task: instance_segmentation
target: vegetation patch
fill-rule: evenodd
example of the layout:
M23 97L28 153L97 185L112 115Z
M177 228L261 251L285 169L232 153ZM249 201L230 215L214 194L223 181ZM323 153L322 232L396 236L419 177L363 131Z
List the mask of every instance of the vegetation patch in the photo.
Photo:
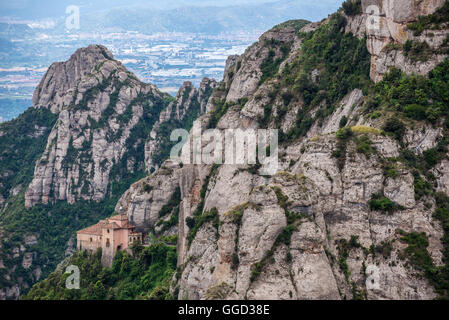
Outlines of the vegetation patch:
M349 128L345 127L343 128L338 130L336 134L337 139L337 143L336 150L331 155L337 159L337 165L340 171L343 170L346 160L346 155L347 145L350 139L353 135L353 131Z
M370 63L370 56L367 50L365 39L358 39L351 34L345 34L342 30L347 22L342 14L337 13L331 16L328 23L321 26L314 32L299 34L303 39L302 54L293 62L285 67L282 74L282 80L281 87L290 88L294 97L301 96L305 106L298 111L295 126L285 135L280 137L281 142L293 140L306 134L315 121L323 119L332 114L338 103L347 93L357 88L367 88L371 82L369 77ZM321 73L314 83L311 78L313 70L317 70ZM312 118L310 111L317 109Z
M377 193L379 194L374 194L370 200L368 202L369 207L371 211L377 211L385 213L392 213L399 210L404 210L404 207L392 201L381 193Z
M189 245L191 244L200 228L205 224L209 222L212 222L213 226L217 231L217 237L218 239L219 218L218 211L216 208L212 208L209 212L205 212L202 214L198 216L194 216L193 218L188 217L186 221L187 224L190 230L189 229L188 241Z
M415 200L419 200L425 196L428 196L432 194L433 190L432 185L421 176L417 170L413 171L414 182Z
M395 179L398 177L399 173L396 165L397 159L395 158L391 158L384 161L383 162L382 167L384 176L388 178Z
M371 155L378 153L372 142L367 135L362 135L361 137L357 138L356 139L356 148L357 152L364 154L368 159Z
M278 199L279 204L284 210L285 214L287 218L287 226L283 228L277 237L271 249L266 252L264 256L260 261L256 263L251 266L251 272L250 281L252 282L256 280L260 275L265 266L270 262L274 261L274 253L278 247L282 244L286 245L287 247L290 245L293 232L297 231L298 222L303 216L299 213L290 212L287 208L289 204L288 197L282 193L282 190L278 187L272 187ZM291 254L287 252L286 260L291 260Z
M288 27L293 27L297 33L300 29L301 29L306 25L310 23L310 21L305 20L301 19L297 19L295 20L290 20L282 23L278 25L273 28L273 31L279 31Z
M412 23L408 24L408 29L413 30L416 37L422 34L424 30L437 30L443 28L448 21L449 23L449 4L447 1L443 6L443 7L438 10L434 13L430 15L424 16L420 16L417 21Z
M303 214L294 212L289 210L288 207L291 203L289 200L288 196L285 195L279 187L276 186L272 187L272 188L275 193L278 200L279 205L283 208L287 219L287 225L294 225L296 221L300 220L303 218Z
M442 298L449 299L449 197L444 193L440 192L435 195L436 205L436 209L433 217L439 221L443 229L443 236L441 240L443 247L442 252L444 257L442 258L444 265L438 268L438 275L433 283L437 291Z
M169 219L165 221L161 220L157 223L157 226L162 226L161 231L160 229L159 234L161 234L166 231L170 229L172 227L178 225L179 213L180 209L178 204L173 210L171 215Z
M271 262L274 262L274 253L280 244L284 244L288 246L290 243L292 233L297 230L296 226L291 224L286 226L281 232L276 239L271 249L267 251L262 259L258 262L252 265L251 268L250 282L254 282L260 275L266 265Z
M395 117L394 117L387 120L384 125L383 128L384 131L392 136L398 141L402 143L402 139L404 135L406 130L406 126L405 125L402 121Z
M377 254L381 255L384 259L388 259L391 255L392 249L393 251L392 242L388 241L383 241L378 245L374 246L373 244L371 248L370 248L372 253L375 255Z
M141 94L130 103L134 105L141 105L143 109L143 114L140 121L130 130L130 133L125 143L125 149L126 151L121 159L112 166L110 175L113 179L120 176L122 179L133 176L137 172L144 172L145 154L145 142L159 117L160 112L165 109L172 99L169 95L163 94L157 96L151 91L147 94ZM128 165L128 159L132 159L134 164L131 170ZM157 159L157 161L163 161L167 158Z
M115 185L114 192L111 197L98 202L92 202L81 200L72 205L64 201L58 201L52 204L45 205L40 203L27 210L24 206L24 191L8 200L8 210L3 212L1 216L1 228L10 236L1 240L0 253L0 260L3 260L4 264L11 268L15 265L20 265L12 272L9 284L17 283L19 278L31 285L36 281L32 272L36 267L40 267L42 271L41 278L45 278L49 273L55 269L58 263L64 259L68 241L75 238L75 232L94 224L101 220L114 214L114 209L119 198L129 187L133 183L141 179L145 175L137 175L133 178L125 179ZM34 252L33 266L29 269L22 268L18 260L10 257L13 248L23 245L25 236L30 235L37 235L37 244L26 247L27 252ZM21 292L26 293L27 288ZM23 259L22 254L19 259Z
M209 126L207 127L212 128L216 128L217 125L219 121L222 117L227 111L231 105L227 103L225 99L221 100L214 100L214 108L210 114Z
M402 230L396 230L401 237L401 241L408 244L408 246L403 253L413 267L417 270L421 271L433 286L441 299L449 299L449 274L448 247L445 246L443 250L443 266L435 266L427 249L429 245L429 242L426 234L414 232L407 233ZM434 217L442 223L444 231L443 245L447 244L448 236L448 219L449 197L446 195L441 193L436 196L437 208Z
M427 236L424 232L422 233L410 232L412 233L407 233L399 229L398 232L401 236L401 241L410 245L404 250L410 262L415 268L419 270L424 271L433 269L433 263L431 258L427 250L429 244Z
M362 247L358 241L358 237L353 235L352 235L349 241L345 239L336 240L335 243L337 247L338 253L338 264L341 272L344 274L346 281L349 281L349 279L351 272L347 263L347 259L349 256L350 251L353 249L362 248Z
M186 223L189 228L188 242L189 246L190 246L195 237L197 232L204 223L212 221L214 226L217 230L217 235L218 237L219 218L217 209L213 208L209 213L203 213L205 198L206 194L209 184L210 180L216 173L220 165L213 165L209 174L206 178L202 186L200 193L200 201L195 210L192 217L186 217Z
M238 268L239 262L238 249L239 241L239 237L241 225L243 214L246 209L251 206L255 206L251 203L243 203L243 204L236 206L226 213L225 212L225 216L228 216L235 225L236 223L236 235L234 241L234 252L232 256L232 262L231 266L234 270Z
M378 134L381 132L379 129L362 126L356 126L351 128L345 127L339 129L336 134L337 140L337 144L336 149L333 153L332 156L337 159L337 164L340 171L344 168L346 157L347 145L352 138L356 145L356 151L363 154L368 158L372 155L377 153L376 149L373 142L369 139L368 134ZM355 134L361 134L360 136L356 136Z
M346 15L351 16L355 16L361 14L362 14L362 5L361 0L346 0L342 5L342 7Z
M34 172L34 165L44 152L48 137L57 119L57 115L53 114L49 109L43 108L30 108L18 117L8 122L0 123L0 131L2 134L0 141L0 172L2 176L0 186L0 195L6 200L10 195L10 190L19 185L26 186L31 182ZM36 128L43 128L43 132L38 135L36 133Z
M272 38L267 44L270 46L268 55L262 63L261 66L262 75L258 85L260 85L277 74L279 70L281 64L287 57L289 53L291 48L291 44L285 43L280 43ZM280 49L282 56L276 59L276 53L274 47L280 44Z
M205 299L208 300L226 300L227 296L231 292L233 288L228 284L224 282L220 283L222 284L209 288L205 294Z
M179 185L175 190L172 196L167 204L163 206L159 212L159 217L161 218L172 212L175 207L179 206L179 204L181 200L181 193Z
M434 52L427 43L428 42L423 41L423 42L411 40L409 39L404 43L403 48L404 56L408 57L411 61L416 62L424 62L428 61L430 57Z
M351 127L351 131L356 134L363 134L378 135L382 134L382 131L379 129L371 127L359 125L360 126L355 126Z
M374 86L375 104L370 110L374 110L383 107L390 111L396 113L396 117L387 121L385 125L384 131L392 133L399 139L403 136L404 132L403 124L398 117L401 116L409 119L434 123L449 114L449 59L446 59L433 70L429 73L428 77L416 75L408 75L397 69L393 69L378 83Z

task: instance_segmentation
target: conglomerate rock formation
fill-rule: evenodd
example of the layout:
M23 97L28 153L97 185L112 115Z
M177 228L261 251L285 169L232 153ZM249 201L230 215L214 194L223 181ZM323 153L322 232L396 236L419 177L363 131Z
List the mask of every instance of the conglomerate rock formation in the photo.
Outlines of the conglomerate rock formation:
M153 194L173 194L175 188L180 188L178 239L178 272L171 287L179 299L339 299L348 298L387 299L432 299L437 297L434 286L403 256L407 246L401 235L426 233L428 239L427 251L435 267L443 265L442 225L432 216L437 204L432 197L417 197L417 176L412 169L397 159L406 150L418 156L436 147L444 134L440 126L417 122L398 139L381 131L386 118L367 115L364 111L369 99L360 88L354 87L338 100L331 113L312 123L301 139L289 140L279 146L279 170L274 176L262 176L250 165L185 165L177 168L171 161L126 193L118 205L134 219L141 221L147 207L153 212L153 206L137 195L142 185L149 182L156 186ZM212 94L207 113L199 118L202 128L237 129L277 128L286 134L295 126L299 112L314 114L318 109L308 111L303 91L297 98L288 97L290 88L281 81L291 70L291 65L302 58L306 34L321 32L336 22L336 15L319 23L308 24L298 31L294 23L286 23L267 32L241 56L233 56L228 59L224 79ZM392 66L408 74L426 75L447 57L447 51L440 50L449 31L444 27L434 30L425 30L419 35L408 29L408 24L417 20L419 16L433 14L445 1L385 1L361 1L361 12L351 15L338 13L346 22L340 32L364 42L371 56L369 72L372 80L378 83ZM415 61L404 55L406 41L428 42L431 51L426 61ZM444 160L434 168L436 190L448 193L448 160ZM370 204L380 194L398 209L386 213ZM348 127L356 138L347 140L341 150L343 138L336 133L342 127ZM266 78L267 62L278 62L277 76ZM311 82L319 82L324 69L315 69L308 75ZM367 19L378 19L379 29L367 29ZM361 151L360 138L370 142L370 152ZM386 172L386 163L394 163L394 174ZM163 184L157 182L160 174L170 174ZM367 14L370 5L375 5L380 11ZM158 219L149 219L149 225L155 226ZM217 121L216 113L226 107ZM375 285L366 285L371 276Z

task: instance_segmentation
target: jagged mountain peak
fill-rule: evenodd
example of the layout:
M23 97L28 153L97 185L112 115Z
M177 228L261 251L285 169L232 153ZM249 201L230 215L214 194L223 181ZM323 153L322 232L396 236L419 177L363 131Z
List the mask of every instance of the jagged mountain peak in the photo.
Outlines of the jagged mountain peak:
M160 115L159 120L155 125L145 146L145 162L149 172L159 167L161 161L168 156L168 149L161 153L161 144L168 143L169 134L168 127L178 126L187 128L192 124L194 119L205 112L209 103L211 95L217 84L216 80L205 77L201 82L197 90L190 81L185 81L178 91L176 97ZM184 122L184 126L179 125Z
M165 122L182 127L184 123L189 123L204 110L211 93L216 84L216 80L204 79L199 89L195 88L191 82L185 82L175 99L162 92L155 85L143 83L124 67L121 62L114 59L104 46L93 45L77 50L67 62L52 65L37 90L38 102L34 107L45 107L58 114L59 118L49 136L46 149L36 165L33 179L25 195L25 205L30 207L41 201L45 203L62 200L74 203L81 199L99 201L111 195L110 182L130 173L143 172L151 167L153 154L161 149L160 141L156 130ZM159 142L150 148L145 144L151 134ZM162 127L166 135L167 124ZM161 163L163 159L158 159L155 163Z
M117 61L113 60L113 55L107 48L101 45L89 45L88 47L80 48L65 62L56 62L51 65L35 90L33 96L33 105L36 107L49 107L54 112L60 111L62 104L61 98L69 91L75 88L79 82L93 70L98 65L108 60L113 61L118 64L121 64Z
M160 112L165 109L172 98L167 94L160 91L153 85L143 83L124 67L121 62L114 60L112 55L104 46L90 45L75 52L68 61L52 64L35 93L35 108L47 108L58 115L58 119L49 136L47 146L41 158L36 164L34 178L25 195L25 204L29 207L40 201L46 203L56 200L66 200L72 204L79 199L98 200L104 199L110 191L109 183L112 178L118 178L126 170L133 173L144 171L144 152L138 153L139 146L143 144L153 124L158 120ZM111 170L115 172L114 177L110 177Z

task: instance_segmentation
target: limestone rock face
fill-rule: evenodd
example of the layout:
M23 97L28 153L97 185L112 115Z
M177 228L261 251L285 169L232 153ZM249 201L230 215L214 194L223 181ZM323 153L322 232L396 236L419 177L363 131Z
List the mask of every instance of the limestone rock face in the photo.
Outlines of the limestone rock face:
M362 90L356 89L349 94L342 100L338 109L333 114L329 119L324 126L324 129L322 129L322 133L331 133L336 132L339 128L339 124L342 118L345 117L351 120L351 115L356 107L361 103L363 96Z
M103 46L90 46L79 50L66 62L54 65L49 70L35 93L35 107L50 107L52 111L58 112L59 117L49 136L46 148L40 159L36 164L33 179L26 192L25 199L27 208L40 201L46 203L58 200L65 200L72 203L80 199L99 201L106 198L112 174L118 175L121 169L135 172L144 170L143 156L133 152L146 137L133 132L134 128L144 121L151 126L165 107L167 96L152 85L142 83L119 62L114 60ZM125 147L127 143L134 140L132 148Z
M174 279L172 290L182 299L350 299L359 296L368 299L433 299L437 296L433 287L419 271L410 266L404 255L407 244L401 240L400 231L426 233L429 241L428 252L435 266L442 265L442 227L433 217L435 203L431 197L416 198L413 171L404 165L398 165L392 174L385 174L385 164L389 159L399 157L401 146L419 154L436 146L442 134L440 129L426 126L409 128L401 143L375 129L381 126L363 114L364 96L362 90L356 89L347 94L330 114L319 123L312 126L304 138L279 147L279 171L273 176L262 176L249 165L185 165L171 174L179 181L163 192L170 194L179 186L181 194L178 228L178 265L180 272ZM291 42L291 50L279 70L301 54L301 43L289 30L273 31L267 33L241 56L233 56L228 59L224 81L217 86L200 120L203 128L207 127L214 106L213 99L228 102L228 109L215 126L219 129L257 129L266 104L270 104L275 115L281 106L282 88L276 97L270 96L277 83L275 78L260 84L260 65L267 56L269 49L264 48L265 39ZM406 13L400 11L398 6L387 1L364 1L364 10L369 3L380 5L384 27L368 37L368 45L376 63L388 42L403 41L401 27L424 12L430 12L439 6L433 2L405 4ZM357 126L370 140L375 151L368 155L358 151L356 140L347 142L344 160L339 162L335 155L339 142L335 134L344 115L349 126ZM368 202L379 193L396 204L399 209L390 213L371 210ZM449 176L448 162L444 160L433 169L439 191L448 192ZM193 236L186 221L193 218L200 203L204 214L216 213L216 217L203 223ZM295 123L296 113L305 106L301 101L290 107L278 125L285 133ZM354 17L346 27L346 31L363 38L365 16ZM417 67L404 59L403 69L415 73ZM327 21L303 27L302 31L312 31ZM123 208L137 202L123 197ZM164 166L149 177L157 182L159 170L165 171Z
M435 53L425 62L413 62L405 56L402 50L388 49L389 45L402 45L408 40L426 42L432 47L435 40L435 34L426 33L418 37L413 34L414 33L406 28L408 24L417 20L419 16L425 16L433 13L444 5L445 0L427 0L423 1L415 0L412 1L408 0L399 1L395 0L362 0L362 8L366 26L367 46L369 51L372 55L371 72L371 79L376 82L380 81L385 73L387 73L392 66L410 74L410 73L425 75L437 65L445 59L446 54ZM349 25L357 25L357 22L362 20L362 16L357 16L351 19ZM348 31L354 32L354 27L350 27ZM447 30L443 32L445 37L447 34ZM442 32L437 31L437 34Z
M206 110L209 99L217 84L214 79L204 78L197 90L189 81L185 83L175 98L158 90L155 86L141 82L118 61L111 54L104 46L92 45L75 51L68 61L56 63L51 66L35 91L33 100L35 109L41 109L55 118L50 126L34 125L27 135L31 138L45 137L46 143L40 156L36 162L31 183L27 186L20 184L9 189L10 196L21 196L21 192L25 191L25 206L29 208L39 203L50 204L60 200L72 204L80 200L99 201L117 196L122 196L115 210L127 214L140 231L154 230L158 236L176 235L179 206L167 211L165 207L172 196L177 197L176 188L179 184L178 177L174 172L179 170L176 164L171 165L167 163L158 171L157 178L150 181L143 180L134 184L124 195L118 194L117 185L124 185L131 178L144 175L146 171L152 171L161 164L152 158L164 145L160 142L167 137L167 131L185 127ZM37 281L46 270L42 258L27 247L37 245L39 234L24 236L25 249L16 247L7 258L17 260L14 268L21 266L28 271L31 281ZM75 238L71 238L66 245L65 256L73 254ZM0 294L10 299L15 292L12 287ZM0 206L7 202L2 193L0 197ZM29 283L25 282L18 286L22 289ZM2 172L1 176L8 176L11 172ZM159 130L165 123L170 125Z
M198 96L197 100L200 105L200 108L201 114L205 112L211 95L213 91L216 87L217 83L215 79L204 78L201 82L199 87L198 90Z
M261 35L258 42L249 47L241 57L231 56L226 63L225 76L225 82L230 84L226 100L228 102L234 102L242 98L251 96L257 88L262 76L261 66L263 61L267 58L270 53L270 49L269 42L278 41L282 43L291 43L298 39L294 27L288 27L275 31L271 30ZM282 57L282 52L278 49L274 54L274 59Z
M172 130L182 128L181 124L185 119L189 118L193 119L206 111L207 105L213 90L217 86L217 82L214 79L204 78L200 84L200 88L196 89L191 82L185 82L178 92L176 97L160 115L158 122L154 126L148 139L145 144L145 160L147 171L151 172L160 165L154 161L153 156L158 149L162 140L165 136L170 134L170 132L163 132L163 125L169 122L173 123Z
M66 92L76 87L79 81L92 71L91 70L101 62L113 59L113 55L103 46L95 45L88 46L90 47L78 49L67 62L56 62L51 65L35 90L33 97L33 105L36 107L49 107L54 112L59 112L63 107L64 101L68 106L68 102L65 98Z
M409 149L413 151L418 154L429 149L434 148L437 144L438 140L442 137L442 130L441 128L425 125L418 128L414 128L414 130L409 129L404 137L404 141Z
M366 35L367 25L367 15L363 14L359 15L357 15L353 17L349 17L347 16L346 15L347 23L345 27L345 33L351 33L358 38L361 39ZM366 14L366 9L365 12Z
M166 161L162 167L153 175L137 182L130 187L123 195L116 205L115 211L121 214L127 214L129 221L134 224L139 232L147 232L151 229L161 230L156 223L167 217L160 217L159 214L163 206L166 205L179 185L179 166L172 162Z
M437 179L437 189L438 191L443 192L447 194L449 193L449 161L445 159L439 164L434 168L433 172L435 175Z
M425 279L416 276L416 271L409 269L399 257L405 246L398 238L397 230L424 232L429 235L429 252L436 265L441 264L441 227L433 221L432 211L425 209L422 202L415 200L412 174L403 168L394 179L384 177L380 158L396 153L397 146L387 137L372 137L380 154L367 158L355 151L355 145L349 145L347 159L341 172L332 153L336 143L333 135L321 133L319 138L313 137L303 143L305 153L290 155L295 163L287 172L279 172L276 176L263 178L234 166L224 165L215 172L205 195L205 211L217 207L220 223L217 231L210 222L203 226L178 262L184 270L179 280L179 298L204 299L218 298L239 299L340 299L353 297L353 284L365 291L368 299L431 299L436 297L433 289ZM370 198L384 188L384 195L405 208L390 215L369 210L367 203ZM287 225L285 210L301 213L303 217L293 233L289 244L275 242ZM337 261L341 258L339 242L356 238L362 247L350 251L346 261L350 272L348 277L343 273ZM378 247L385 243L391 244L392 248L390 256L364 256L362 248ZM373 288L366 286L362 270L367 266L379 272L379 287ZM189 193L192 197L198 187L194 183L183 195L184 200ZM232 288L217 295L217 285ZM286 205L281 203L276 190L288 199ZM260 262L263 266L258 275L254 276L254 268ZM242 216L238 223L233 217L239 211ZM179 178L187 177L186 171L191 169L186 168ZM177 235L181 238L187 238L185 232Z
M283 155L277 175L261 176L245 165L185 165L180 169L168 161L149 178L133 186L118 203L117 209L139 218L142 225L153 225L157 219L154 214L179 186L181 193L178 227L178 263L181 273L174 280L173 290L177 290L179 299L337 299L351 298L358 293L369 299L432 299L436 297L433 287L402 259L406 245L399 239L398 230L409 232L425 232L429 237L428 251L435 265L442 265L442 227L432 218L432 199L415 199L414 180L412 172L405 167L398 167L394 176L385 176L383 164L387 159L399 156L399 142L368 129L376 126L361 115L364 99L362 90L356 89L346 95L331 114L320 123L312 126L305 138L292 144L280 147L279 154ZM206 127L214 107L212 100L227 101L230 107L217 123L217 129L258 128L258 118L264 113L263 106L271 102L275 114L281 105L278 98L268 98L274 87L275 80L260 84L260 66L270 50L263 46L270 38L291 43L291 51L280 69L300 55L301 43L289 29L268 32L241 56L233 56L228 59L224 79L215 89L203 115L199 118L202 128ZM359 153L353 140L348 143L342 168L333 155L338 143L335 134L344 115L351 124L366 128L376 152L369 156ZM404 136L402 144L418 154L436 145L442 133L438 128L424 127L410 129ZM396 5L380 3L387 18L383 17L385 26L376 37L369 38L368 45L373 52L382 51L382 38L394 39L388 23L400 24L414 19L398 11ZM216 209L218 222L206 221L192 238L186 219L191 218L200 203L205 214ZM402 208L390 214L370 210L368 201L379 192ZM448 193L448 161L443 161L434 169L439 189ZM296 114L303 106L302 102L290 108L279 125L286 132L294 123ZM363 31L364 16L349 23L346 31L360 37ZM166 193L165 200L141 194L142 183L152 184L154 192ZM390 248L386 254L364 254L372 248L384 248ZM437 7L420 3L418 7L430 11ZM344 243L354 241L358 244L350 249L344 249ZM375 287L368 283L369 275L377 276ZM404 67L415 73L416 69L404 60ZM321 24L307 26L302 30L312 30ZM244 97L248 99L241 105L238 101ZM169 176L166 166L174 168ZM342 269L342 258L347 266L346 270ZM292 221L293 213L300 217ZM141 217L150 217L148 223Z
M283 116L266 122L264 128L278 128L286 134L296 123L298 112L306 110L312 118L320 109L307 110L304 99L298 98L293 105L284 106L282 96L289 94L276 76L263 77L262 66L267 59L280 59L279 75L301 55L301 42L294 28L288 26L268 31L242 55L230 57L226 63L224 80L219 83L205 79L197 91L189 82L183 85L174 101L159 113L149 139L145 144L145 161L151 174L131 186L117 203L116 212L127 214L140 231L150 231L158 236L177 235L178 271L174 277L171 290L180 299L420 299L435 299L437 294L422 272L409 263L402 232L426 233L429 244L426 249L435 267L443 264L442 227L434 217L435 199L427 195L416 197L415 171L397 159L405 148L418 155L436 146L442 134L442 129L425 125L408 128L400 142L378 130L382 124L364 114L365 95L361 89L351 90L300 138L280 145L278 171L272 175L262 175L255 165L207 164L182 164L168 159L159 167L151 160L160 140L159 130L172 121L181 121L198 109L198 124L203 131L212 124L217 129L258 129L268 104L273 115L281 115L283 106L290 107ZM106 58L98 67L82 78L75 89L75 106L80 104L91 88L113 75L113 79L94 97L95 105L87 100L85 109L62 107L44 154L36 166L35 178L27 192L27 204L55 199L77 200L87 187L97 200L105 196L114 163L124 158L123 166L130 170L139 168L139 159L126 157L121 152L125 146L122 137L130 134L145 110L136 98L140 93L163 97L151 87L136 82L112 60ZM415 37L407 28L408 23L441 7L444 1L415 1L363 0L363 14L350 17L344 29L360 39L367 35L367 47L372 55L371 78L376 82L393 66L409 73L426 74L444 57L437 54L424 63L415 63L405 57L400 46L408 40L430 41L427 34ZM92 126L82 130L92 117L97 123L114 96L115 91L117 95L113 114L124 114L131 104L129 125L117 124L115 116L105 118L108 128ZM443 160L432 168L436 190L449 193L449 161ZM91 167L84 168L81 155L68 168L63 159L73 155L70 145L76 150L88 145L96 156ZM342 141L335 135L344 116L354 135L341 149ZM395 206L391 212L378 211L371 200L379 196L387 199ZM373 14L379 19L379 28L366 27L373 15L367 12L373 5L380 9ZM300 32L311 32L328 22L324 20L302 28ZM364 152L358 144L362 136L369 139L370 152ZM105 143L109 134L116 131L123 130L114 143ZM440 31L433 45L438 48L445 33ZM312 82L318 82L321 70L312 70ZM32 257L28 255L22 262L23 267L30 267ZM215 120L218 102L224 114ZM117 88L119 79L133 85ZM90 181L84 187L78 181ZM394 168L387 167L393 161ZM13 252L19 254L19 247Z

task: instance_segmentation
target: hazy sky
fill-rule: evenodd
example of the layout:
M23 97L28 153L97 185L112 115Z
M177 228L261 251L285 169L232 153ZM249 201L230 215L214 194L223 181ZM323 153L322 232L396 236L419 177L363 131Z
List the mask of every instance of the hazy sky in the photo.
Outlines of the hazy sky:
M162 0L69 0L0 0L0 17L13 17L17 19L30 20L43 19L53 17L58 17L64 15L66 7L70 5L77 5L81 7L84 12L90 12L124 6L124 7L141 6L157 9L170 9L178 7L193 6L224 6L248 4L260 4L266 2L273 2L276 0ZM298 0L296 2L311 5L315 3L320 7L329 7L329 14L344 1L328 0Z

